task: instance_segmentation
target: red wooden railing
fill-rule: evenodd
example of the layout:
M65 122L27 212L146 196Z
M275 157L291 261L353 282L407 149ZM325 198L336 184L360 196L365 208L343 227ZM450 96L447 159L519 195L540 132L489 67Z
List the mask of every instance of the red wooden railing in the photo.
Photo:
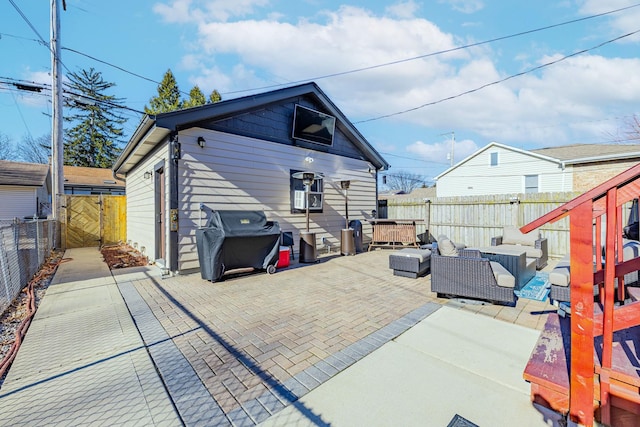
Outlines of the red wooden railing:
M525 233L568 216L570 223L570 243L571 299L568 415L572 421L587 426L592 426L596 412L602 424L612 425L612 408L620 408L633 416L640 416L640 367L636 350L640 337L640 328L633 328L640 325L640 302L623 304L626 296L623 275L640 269L640 257L624 262L623 257L622 229L623 225L622 206L640 195L640 163L628 170L522 227L521 231ZM554 408L566 406L566 395L555 391L545 396L549 407ZM537 375L529 370L527 379L532 382L532 394L547 381L549 375ZM599 302L594 302L593 285L599 285ZM602 253L604 247L604 263L598 262ZM601 241L603 223L605 228L604 242ZM614 343L614 332L619 333ZM619 286L615 292L616 281ZM550 397L558 402L549 401Z

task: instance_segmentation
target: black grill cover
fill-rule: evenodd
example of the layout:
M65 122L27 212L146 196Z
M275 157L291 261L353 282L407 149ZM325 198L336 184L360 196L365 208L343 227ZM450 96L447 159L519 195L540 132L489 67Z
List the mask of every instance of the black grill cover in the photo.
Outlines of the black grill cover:
M213 211L205 227L196 231L196 240L202 278L211 281L218 281L226 271L239 268L265 269L269 266L277 263L279 254L280 230L278 222L266 220L266 215L261 211L241 211L230 210L226 211Z

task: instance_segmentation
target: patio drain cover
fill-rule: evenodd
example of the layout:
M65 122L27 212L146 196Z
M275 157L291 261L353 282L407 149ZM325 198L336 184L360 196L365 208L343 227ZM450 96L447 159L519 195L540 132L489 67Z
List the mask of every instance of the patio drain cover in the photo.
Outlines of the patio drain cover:
M479 426L475 424L461 416L457 414L456 414L450 422L447 427L479 427Z

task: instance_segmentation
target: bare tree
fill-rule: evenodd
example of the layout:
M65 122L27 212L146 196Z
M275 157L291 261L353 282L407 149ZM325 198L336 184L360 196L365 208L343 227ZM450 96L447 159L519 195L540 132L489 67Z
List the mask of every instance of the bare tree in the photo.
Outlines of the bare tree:
M625 119L624 120L619 128L614 132L606 132L607 138L611 139L611 142L620 143L637 143L640 139L640 115L634 115Z
M13 143L9 136L0 132L0 160L13 160L15 157L15 151Z
M636 141L640 140L640 116L634 115L625 122L625 127L623 131L625 136L627 140L632 141Z
M36 138L30 135L23 137L20 156L22 160L32 163L37 163L46 164L49 162L49 158L51 151L51 134L47 134Z
M383 184L391 191L409 193L417 188L426 187L426 178L423 176L405 171L399 171L395 173L390 173L383 176Z

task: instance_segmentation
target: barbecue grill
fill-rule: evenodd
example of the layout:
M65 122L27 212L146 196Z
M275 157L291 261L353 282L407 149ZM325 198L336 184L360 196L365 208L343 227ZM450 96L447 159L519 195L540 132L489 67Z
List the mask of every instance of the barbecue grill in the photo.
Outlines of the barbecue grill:
M263 211L247 211L225 210L223 211L212 211L205 227L196 230L196 240L202 278L214 282L220 280L224 274L234 269L251 268L258 270L265 270L270 274L275 272L279 256L279 251L281 230L278 221L267 221L266 216Z

